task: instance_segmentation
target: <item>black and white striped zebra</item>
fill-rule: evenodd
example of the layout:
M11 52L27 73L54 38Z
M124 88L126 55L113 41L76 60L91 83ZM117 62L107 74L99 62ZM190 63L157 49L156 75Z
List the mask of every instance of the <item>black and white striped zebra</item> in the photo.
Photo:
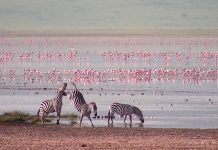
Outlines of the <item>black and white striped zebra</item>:
M64 96L68 95L64 92L67 86L67 83L64 83L63 86L59 87L57 90L57 94L55 98L41 102L37 115L39 116L39 115L41 116L41 120L42 124L44 124L44 120L46 116L50 113L57 112L57 124L59 124L60 117L62 106L62 100L63 96Z
M90 116L91 112L93 112L96 118L97 114L97 108L96 103L92 102L88 103L87 104L81 92L79 91L74 83L71 83L75 86L75 90L71 91L68 96L69 96L69 100L71 100L74 104L78 112L80 112L80 126L81 128L81 124L84 116L86 116L90 121L92 125L93 128L94 126L93 124Z
M128 115L130 119L130 124L132 124L132 114L134 114L138 117L142 124L143 122L144 124L144 120L143 115L140 109L134 106L132 106L127 104L115 103L111 103L113 104L109 106L108 119L108 125L110 122L110 118L112 122L113 125L113 118L115 113L120 114L118 115L124 116L124 124Z

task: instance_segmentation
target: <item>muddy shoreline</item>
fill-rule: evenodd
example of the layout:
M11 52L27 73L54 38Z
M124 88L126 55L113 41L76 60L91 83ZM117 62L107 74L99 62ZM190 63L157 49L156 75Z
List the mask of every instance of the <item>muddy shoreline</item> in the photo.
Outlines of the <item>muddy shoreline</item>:
M162 128L122 128L96 127L98 128L85 127L79 128L78 125L36 125L20 123L0 123L0 141L1 149L218 149L218 129L180 129L172 128L168 129Z

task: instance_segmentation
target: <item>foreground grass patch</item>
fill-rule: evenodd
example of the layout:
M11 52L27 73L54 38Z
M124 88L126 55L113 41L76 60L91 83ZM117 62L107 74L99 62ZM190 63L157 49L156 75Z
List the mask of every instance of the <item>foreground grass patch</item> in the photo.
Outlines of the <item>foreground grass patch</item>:
M5 113L2 115L0 115L0 122L25 122L30 116L29 114L21 112L15 111L13 112L9 112Z
M38 116L34 116L30 115L27 113L16 111L12 111L14 112L7 112L1 115L0 116L0 122L21 122L35 124L41 123L40 117ZM69 114L61 116L61 118L65 118L69 120L71 123L75 123L78 116L74 114ZM56 116L52 115L45 117L45 122L52 122L52 120L56 119Z

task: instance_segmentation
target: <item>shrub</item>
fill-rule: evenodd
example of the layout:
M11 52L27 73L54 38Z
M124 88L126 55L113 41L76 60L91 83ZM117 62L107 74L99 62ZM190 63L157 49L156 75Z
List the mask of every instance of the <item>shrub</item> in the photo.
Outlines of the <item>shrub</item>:
M41 123L40 117L36 116L32 116L26 113L21 112L17 111L12 111L14 112L7 112L2 115L0 115L0 122L24 122L28 123L35 124ZM70 123L75 123L78 116L72 113L73 114L69 114L61 116L61 118L66 118L70 120L72 122ZM52 122L53 119L56 119L56 116L54 115L50 115L45 118L45 122Z
M2 115L0 115L0 122L25 122L30 116L29 114L16 111L12 112L9 112L5 113Z

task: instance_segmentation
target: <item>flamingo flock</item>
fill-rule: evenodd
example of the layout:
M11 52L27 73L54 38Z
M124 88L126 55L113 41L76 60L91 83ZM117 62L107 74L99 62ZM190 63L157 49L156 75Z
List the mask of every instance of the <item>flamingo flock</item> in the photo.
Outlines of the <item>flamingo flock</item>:
M202 85L206 81L212 81L217 82L218 78L218 73L217 69L218 61L218 50L216 49L218 44L218 38L214 37L169 37L165 36L159 37L140 36L132 37L125 37L115 36L109 37L105 36L99 37L85 37L79 36L77 37L68 37L20 38L0 38L0 79L15 81L20 79L25 81L53 83L62 81L89 84L95 84L109 82L124 83L122 82L135 83L142 82L147 84L157 82L173 82L182 81L185 83L193 83Z
M54 61L67 60L65 59L70 60L75 60L77 56L77 52L76 50L71 48L72 49L63 52L57 51L59 52L53 52L48 50L44 51L40 51L36 53L37 60L40 61L46 60L47 61L52 60Z
M4 51L1 52L0 50L0 64L4 64L12 61L14 56L13 57L13 53L9 51L10 52Z
M52 61L61 60L71 60L71 61L76 59L77 57L77 51L74 49L70 49L63 52L55 52L47 50L43 51L43 50L41 51L39 50L35 52L36 51L26 51L19 53L18 52L6 51L0 52L0 64L2 64L3 65L13 61L14 60L20 60L21 62L32 61L34 59L36 59L38 61L45 61L54 60ZM16 56L17 54L17 58Z
M208 51L189 54L181 52L147 52L137 51L127 52L110 51L99 53L100 57L104 57L105 60L116 61L121 61L122 58L125 62L138 59L146 60L150 62L153 61L155 64L158 58L163 67L159 68L161 66L152 68L153 67L146 67L142 69L135 69L131 68L129 69L119 68L102 70L94 69L77 69L63 68L59 69L54 67L51 69L47 69L47 71L40 70L40 68L24 68L23 74L24 76L24 80L28 80L33 79L37 82L41 82L43 80L50 82L61 81L68 81L90 83L96 83L108 81L131 82L144 82L148 83L152 81L173 81L182 80L185 82L203 83L205 81L209 80L216 81L218 77L217 68L212 65L217 64L218 52L212 52ZM60 53L47 51L43 52L36 52L36 58L42 63L51 60L67 60L78 61L78 52L74 50ZM174 61L180 62L184 62L184 58L186 62L195 60L199 67L176 67L169 65ZM4 71L0 69L1 73L1 77L5 75L8 79L13 80L17 79L16 73L16 69L9 69ZM19 56L19 60L25 61L29 61L34 59L34 52L23 52ZM1 52L1 60L7 61L13 61L15 58L12 52L5 53ZM206 63L211 64L212 68L204 67Z
M98 54L107 62L127 62L146 62L150 64L152 63L155 64L160 61L162 65L163 63L165 67L173 67L171 66L173 63L182 64L186 64L189 62L197 61L198 65L202 66L211 65L218 65L218 51L205 51L195 52L190 51L186 52L187 51L171 52L159 52L139 51L121 52L117 51L105 51Z
M118 62L120 61L129 62L138 60L138 64L141 60L145 60L150 63L159 63L159 66L149 67L145 67L136 69L132 68L119 68L102 70L96 69L84 69L58 68L60 69L54 67L50 69L42 70L39 68L24 68L23 74L24 76L24 80L28 80L33 79L38 82L43 80L51 82L60 81L65 80L63 81L85 82L89 83L107 81L134 81L138 82L141 81L145 82L158 81L170 81L183 80L186 82L190 82L192 81L196 83L203 82L207 80L211 80L213 81L217 80L217 68L218 52L205 51L199 52L156 52L150 52L136 51L128 52L110 51L99 53L99 56L104 58L105 61ZM62 52L52 52L48 51L42 52L27 52L25 51L20 54L18 60L22 60L22 62L31 61L35 60L35 61L46 64L50 60L55 61L59 60L58 62L62 61L75 62L79 60L79 54L75 49L70 51ZM4 73L8 79L14 80L16 77L16 69L0 69L2 77ZM16 59L12 52L1 52L1 60L6 61L12 62ZM197 68L184 63L191 62L197 63ZM171 65L171 63L175 64L175 62L178 64L183 63L183 66Z
M66 69L62 70L55 68L51 68L53 69L43 72L39 70L41 69L35 68L36 69L24 68L24 74L23 78L27 81L42 82L43 80L49 83L61 81L68 82L72 82L88 84L97 84L101 82L116 82L120 83L125 82L135 83L139 82L150 83L157 81L163 81L167 82L170 81L174 82L178 81L182 81L185 83L190 82L198 84L202 84L206 81L218 81L218 69L204 69L200 68L196 69L177 69L179 68L169 69L164 68L156 69L120 69L122 68L116 69L109 69L102 71L97 70L93 69ZM15 80L17 77L15 68L8 70L6 75L9 80ZM0 72L0 77L3 76L3 72Z

